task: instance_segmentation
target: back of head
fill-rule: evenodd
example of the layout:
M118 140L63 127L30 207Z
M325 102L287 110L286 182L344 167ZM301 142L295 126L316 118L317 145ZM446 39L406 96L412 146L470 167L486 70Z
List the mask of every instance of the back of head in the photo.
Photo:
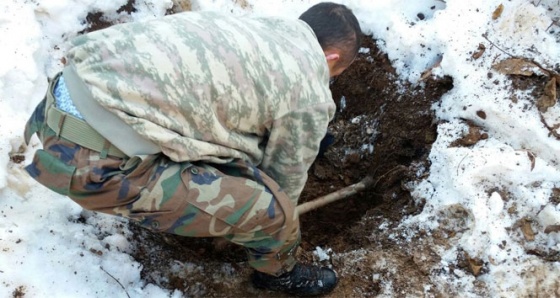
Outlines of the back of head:
M360 47L362 35L361 29L357 20L353 12L344 5L328 2L324 2L312 6L298 18L304 21L311 27L318 39L321 46L324 51L331 49L338 49L341 54L339 62L341 66L349 66L357 54Z

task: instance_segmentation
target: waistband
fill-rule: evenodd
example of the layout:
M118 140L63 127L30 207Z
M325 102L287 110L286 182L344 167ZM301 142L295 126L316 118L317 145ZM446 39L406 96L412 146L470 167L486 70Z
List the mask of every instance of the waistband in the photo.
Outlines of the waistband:
M120 158L125 158L128 156L115 146L84 121L69 114L57 108L55 104L55 100L53 94L53 90L61 74L61 73L50 81L46 97L46 104L45 113L46 123L57 135L81 146L101 153L101 157L103 158L108 155Z
M101 135L108 140L128 156L147 155L161 153L161 148L153 142L142 136L121 118L101 105L93 96L87 85L80 77L74 64L70 63L63 69L63 74L70 97L75 106L87 123Z

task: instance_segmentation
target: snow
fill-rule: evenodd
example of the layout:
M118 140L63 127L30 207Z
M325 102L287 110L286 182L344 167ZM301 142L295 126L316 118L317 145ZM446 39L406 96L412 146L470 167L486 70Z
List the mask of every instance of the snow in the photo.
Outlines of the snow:
M496 62L513 56L531 59L548 69L559 69L560 47L559 23L560 5L557 0L527 1L474 0L470 1L449 0L385 1L349 0L341 2L354 10L365 33L372 34L389 57L400 78L422 85L421 74L441 61L432 71L433 76L452 76L454 87L433 107L439 120L438 137L430 153L431 167L429 177L412 186L414 199L427 201L422 213L405 219L399 228L410 229L410 239L418 229L433 231L443 224L437 219L448 218L448 229L462 229L450 248L438 248L443 271L451 274L433 280L437 284L452 283L467 297L477 296L474 276L451 267L460 251L487 263L487 271L476 278L486 283L490 296L529 296L535 293L535 284L547 297L558 293L559 263L545 261L526 252L531 249L548 252L560 252L560 232L544 233L546 227L560 224L560 207L550 199L554 188L560 188L560 143L543 124L530 91L513 93L508 77L491 69ZM39 144L36 138L28 148L22 147L22 132L25 121L45 93L47 78L59 71L67 40L85 28L84 18L90 11L102 11L110 22L126 22L162 16L172 5L171 1L137 1L136 12L130 15L115 12L126 0L32 0L26 1L3 1L0 5L0 34L2 38L0 76L0 295L7 298L21 285L28 297L106 297L125 292L135 297L180 297L179 291L172 292L144 282L140 276L141 265L130 257L129 231L120 219L84 211L70 200L46 190L25 174L21 164L12 163L9 156L20 153L28 164ZM316 1L215 0L211 1L193 1L193 10L216 10L237 15L245 14L296 17ZM489 137L470 147L449 147L468 130L464 118L482 127ZM560 108L557 104L541 115L550 126L560 123ZM527 240L520 226L526 224L535 232L533 240ZM487 49L479 59L471 57L482 43ZM491 16L500 4L504 4L502 14L494 20ZM326 250L317 247L316 252L320 258ZM389 296L401 294L383 292Z
M313 252L313 255L318 258L319 263L320 262L331 259L330 258L330 254L332 253L332 249L331 248L325 249L320 248L322 247L317 246Z

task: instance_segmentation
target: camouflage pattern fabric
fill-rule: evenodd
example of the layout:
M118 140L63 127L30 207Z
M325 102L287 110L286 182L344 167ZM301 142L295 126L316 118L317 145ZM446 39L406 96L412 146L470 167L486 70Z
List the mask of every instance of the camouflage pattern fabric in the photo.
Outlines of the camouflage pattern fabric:
M244 160L256 165L276 181L295 205L307 179L307 171L315 159L322 139L336 109L329 87L329 71L324 54L313 32L307 24L297 19L233 17L221 15L215 12L185 12L150 21L121 24L80 36L72 40L66 59L86 85L94 100L119 117L141 135L161 147L163 153L176 162L204 161L225 164L237 159ZM102 135L111 134L97 129Z
M27 141L36 132L44 147L37 150L31 164L26 167L27 172L40 183L52 190L67 196L86 209L129 218L150 229L192 237L223 237L246 248L249 256L249 264L257 270L271 274L280 274L292 268L295 263L294 252L299 241L299 221L293 205L278 185L264 173L248 163L241 160L213 166L206 163L175 162L162 154L135 157L128 159L109 157L101 158L99 153L83 147L57 136L45 123L45 99L38 106L26 125L25 136Z

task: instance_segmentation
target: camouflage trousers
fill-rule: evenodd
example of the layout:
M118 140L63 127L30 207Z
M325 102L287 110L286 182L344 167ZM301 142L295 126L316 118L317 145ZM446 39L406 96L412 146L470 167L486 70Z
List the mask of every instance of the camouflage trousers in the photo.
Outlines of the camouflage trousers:
M294 254L299 242L299 219L295 208L287 196L271 178L255 167L241 160L226 164L210 164L199 162L174 162L162 154L121 158L103 156L98 152L80 146L55 134L45 123L45 99L38 106L26 125L26 139L36 132L44 147L36 151L33 162L25 168L31 176L46 187L68 197L86 209L129 218L143 226L157 231L192 237L223 237L246 248L250 266L259 271L275 275L291 270L295 262Z

